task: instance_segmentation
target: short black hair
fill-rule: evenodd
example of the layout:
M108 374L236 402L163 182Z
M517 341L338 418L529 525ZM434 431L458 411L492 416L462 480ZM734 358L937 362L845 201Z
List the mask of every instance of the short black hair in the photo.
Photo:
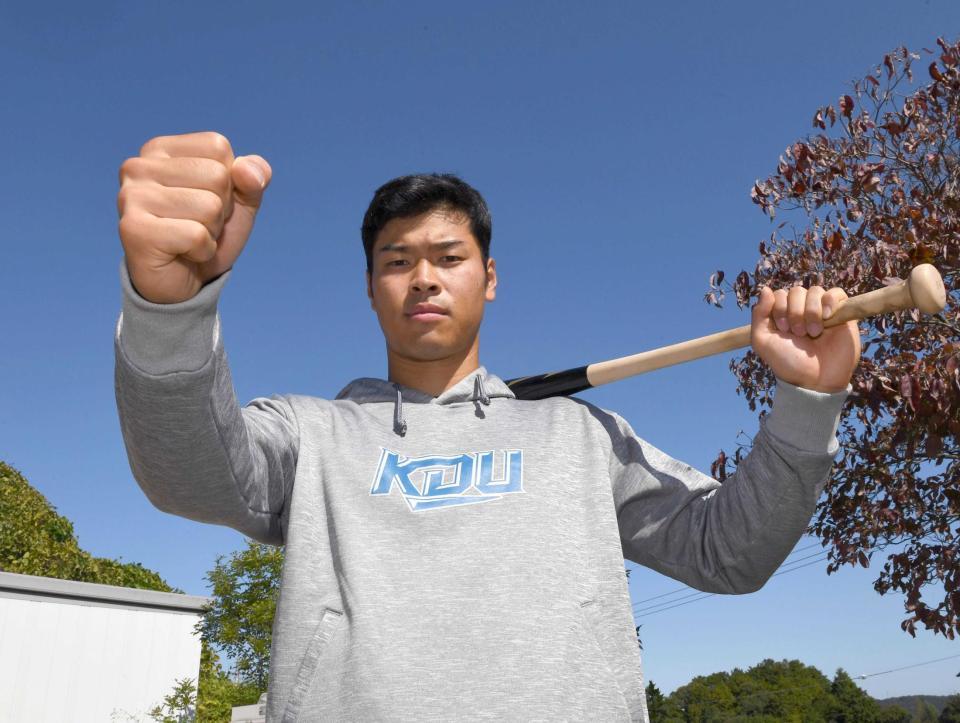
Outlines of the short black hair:
M439 208L455 209L469 218L471 232L479 243L484 264L489 257L489 249L492 232L492 221L486 202L478 191L454 174L447 173L408 174L395 178L383 184L376 190L363 219L361 231L368 273L372 270L372 253L374 244L380 231L393 218L415 216Z

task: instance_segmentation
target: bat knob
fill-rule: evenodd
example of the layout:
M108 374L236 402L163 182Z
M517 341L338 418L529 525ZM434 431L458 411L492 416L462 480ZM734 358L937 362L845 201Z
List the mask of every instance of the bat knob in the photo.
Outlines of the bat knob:
M923 263L914 267L910 272L907 282L910 295L915 307L928 314L933 314L942 310L946 304L946 290L940 273L932 264Z

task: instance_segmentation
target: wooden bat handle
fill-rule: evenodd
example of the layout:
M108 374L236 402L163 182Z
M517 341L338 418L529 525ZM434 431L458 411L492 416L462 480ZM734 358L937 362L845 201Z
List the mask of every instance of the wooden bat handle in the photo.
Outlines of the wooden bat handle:
M946 304L946 291L940 274L933 265L925 263L913 268L907 280L844 300L823 323L826 328L884 313L914 308L929 314L940 312ZM672 365L744 347L750 345L751 323L743 326L633 355L592 364L587 367L586 373L590 386L596 386Z

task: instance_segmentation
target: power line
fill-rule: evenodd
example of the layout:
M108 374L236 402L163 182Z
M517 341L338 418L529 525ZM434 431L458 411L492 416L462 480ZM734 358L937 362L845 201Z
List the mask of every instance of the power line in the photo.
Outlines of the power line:
M677 593L693 589L689 586L684 586L668 592L637 601L633 605L634 608L639 605L648 602L673 595ZM788 561L790 556L816 547L820 547L820 543L815 543L793 550L788 557ZM781 567L789 565L800 560L797 560L784 562ZM800 559L807 559L814 556L812 555ZM675 598L678 600L689 596L682 598ZM821 554L819 552L815 554Z
M661 604L666 606L662 607L655 605L643 609L650 611L636 617L644 617L688 604L711 597L721 593L702 593L701 597L695 597L692 599L672 604L675 601L668 601ZM808 566L819 563L827 559L825 555L823 558L818 559L799 565L794 566L787 569L782 569L778 572L774 573L770 578L780 575L795 571Z
M638 601L632 604L634 613L641 612L638 608L639 605L687 590L694 589L688 586L683 588L678 588L670 593L666 593ZM770 576L772 577L793 569L798 569L789 566L801 561L820 556L821 552L812 554L783 563L777 572ZM655 604L642 610L651 609L657 607L661 604L665 604L689 598L704 591L696 591L681 597ZM826 557L819 557L818 562L827 559Z
M856 679L860 679L860 680L876 676L908 669L942 661L958 658L960 658L960 654L927 661L926 661L881 672L856 676Z
M694 599L667 606L660 609L655 609L640 615L635 616L641 618L678 607L719 594L720 593L703 593L703 595Z
M661 603L657 603L648 607L639 609L633 609L635 614L647 610L651 610L659 607L662 605L667 605L682 600L704 594L706 594L702 591L695 591L681 597ZM709 593L710 596L718 593Z
M773 577L805 567L827 560L829 556L825 555L826 556L821 557L803 565L798 565L789 569L782 569L770 576ZM801 558L804 559L809 559L807 558Z

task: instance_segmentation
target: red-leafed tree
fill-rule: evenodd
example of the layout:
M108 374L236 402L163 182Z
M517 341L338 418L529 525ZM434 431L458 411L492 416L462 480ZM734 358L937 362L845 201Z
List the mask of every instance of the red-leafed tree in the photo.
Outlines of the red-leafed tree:
M958 274L960 251L960 44L938 39L939 52L924 48L930 82L907 93L913 82L912 63L922 57L902 47L884 56L882 62L836 103L816 109L813 133L785 149L774 174L753 186L751 198L773 219L777 209L802 219L787 237L782 224L759 245L760 258L752 274L742 270L729 285L741 309L750 305L762 286L840 286L851 297L906 278L914 265L926 262L938 267L947 288L947 307L935 316L906 310L861 320L862 354L837 434L842 448L808 531L827 549L828 575L846 564L867 566L877 551L888 556L873 586L878 593L902 592L907 615L900 626L915 637L917 624L952 639L960 629L960 334ZM752 349L730 363L751 409L772 402L773 374ZM710 471L721 483L741 458L742 447L731 459L721 450ZM719 307L724 295L722 270L712 275L706 301Z

